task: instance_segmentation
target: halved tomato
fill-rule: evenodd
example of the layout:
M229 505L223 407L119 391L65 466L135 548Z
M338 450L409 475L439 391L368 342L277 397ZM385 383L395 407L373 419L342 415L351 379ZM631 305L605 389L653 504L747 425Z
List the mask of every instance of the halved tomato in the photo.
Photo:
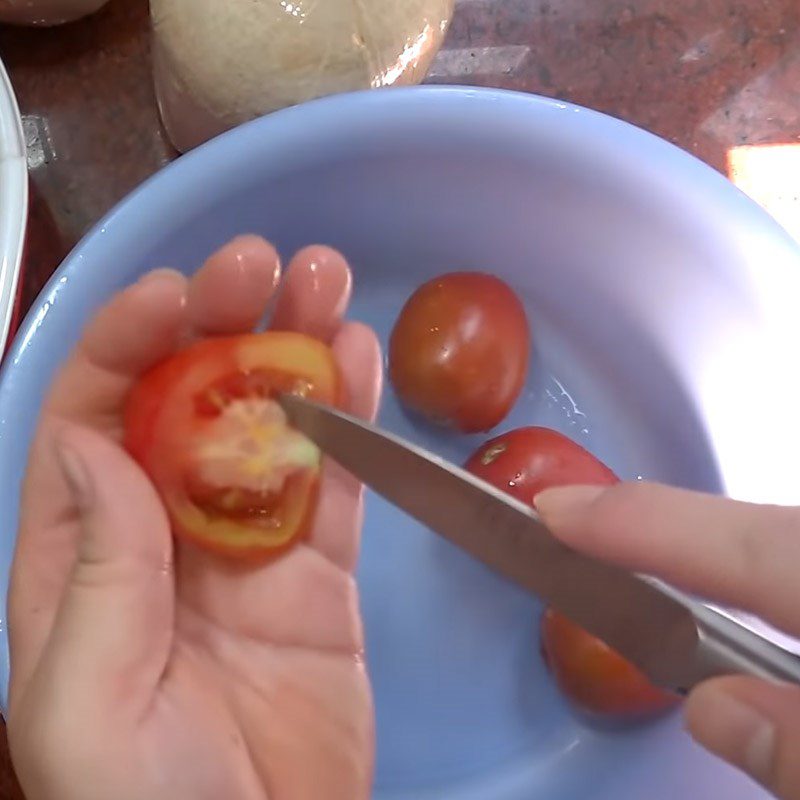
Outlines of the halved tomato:
M131 393L126 407L125 442L129 451L151 477L167 508L175 533L219 553L236 557L256 557L281 552L306 533L315 508L322 454L314 444L290 426L276 398L279 393L294 393L334 406L342 401L341 377L332 351L324 343L298 333L269 332L203 341L181 351L146 374Z

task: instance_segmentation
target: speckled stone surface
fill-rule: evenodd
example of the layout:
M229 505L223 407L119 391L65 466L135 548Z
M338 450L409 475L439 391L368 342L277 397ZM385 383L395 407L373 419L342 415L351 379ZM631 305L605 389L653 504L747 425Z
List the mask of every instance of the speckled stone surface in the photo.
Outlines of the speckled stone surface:
M567 99L634 122L680 145L721 170L725 168L728 149L736 145L800 141L800 4L792 0L480 0L459 0L447 45L437 58L429 78L433 82L502 86ZM146 0L113 0L103 11L88 20L52 30L0 29L0 54L9 69L25 118L34 195L27 276L24 285L24 302L29 304L53 269L89 226L135 186L176 155L162 131L154 101L150 65L148 8Z
M432 67L430 82L501 86L570 100L627 120L660 134L724 172L731 148L747 144L800 143L800 4L795 0L456 0L456 14L447 44ZM54 30L28 30L0 27L0 53L9 71L23 111L32 183L32 209L22 301L26 308L67 252L99 217L145 178L176 156L161 130L151 82L147 0L112 0L105 10L90 19ZM21 799L9 764L6 747L0 745L0 800Z

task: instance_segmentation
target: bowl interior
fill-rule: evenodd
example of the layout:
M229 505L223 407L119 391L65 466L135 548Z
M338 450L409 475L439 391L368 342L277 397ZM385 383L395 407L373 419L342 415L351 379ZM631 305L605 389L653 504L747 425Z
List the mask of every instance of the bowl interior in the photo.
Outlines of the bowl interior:
M554 426L587 446L625 478L651 478L691 487L775 500L800 499L782 471L800 435L765 413L765 388L785 406L800 398L796 377L785 365L800 329L786 299L798 289L798 250L779 227L717 174L658 139L601 115L541 99L491 91L420 88L323 100L243 127L180 160L121 204L79 247L52 281L21 332L0 384L0 502L6 510L0 564L7 571L16 525L16 490L38 403L55 367L77 338L82 323L109 294L155 264L195 269L209 252L239 232L261 232L287 254L312 241L340 247L354 266L357 286L351 315L375 326L384 341L403 302L418 284L438 273L458 269L489 270L507 279L527 305L535 340L533 368L523 397L502 429L531 423ZM749 800L765 795L690 745L676 717L630 731L595 730L578 721L556 694L537 653L538 604L410 521L379 498L370 495L359 574L378 718L377 799L520 800L534 796L626 800L721 796ZM385 426L460 462L482 439L435 432L407 418L388 386L380 418ZM768 432L765 440L746 432L752 427Z

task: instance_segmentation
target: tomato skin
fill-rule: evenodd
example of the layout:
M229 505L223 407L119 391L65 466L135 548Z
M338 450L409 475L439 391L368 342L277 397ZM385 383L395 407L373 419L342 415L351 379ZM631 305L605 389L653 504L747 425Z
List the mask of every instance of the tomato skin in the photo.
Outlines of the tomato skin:
M281 553L307 534L315 511L322 458L317 449L288 426L274 398L278 392L295 392L330 405L342 404L342 382L333 353L325 344L298 333L273 332L205 340L187 348L147 372L130 392L125 413L125 446L152 479L164 502L175 534L223 556L245 559L261 559Z
M409 299L402 310L392 332L389 345L389 374L394 387L403 404L433 421L467 432L488 431L502 421L518 398L525 381L530 353L530 332L524 308L514 292L499 278L484 273L458 272L444 275L425 283Z
M535 496L546 489L570 485L611 485L620 481L613 472L584 448L558 432L544 427L525 427L508 432L485 443L468 459L465 468L473 474L527 504L533 506Z
M678 702L676 697L652 685L640 670L602 642L553 609L548 609L542 618L541 638L544 657L561 691L584 713L623 719L642 719L656 715ZM472 455L464 467L471 473L527 504L533 506L536 495L549 488L572 485L611 485L620 482L615 473L581 446L556 431L540 427L528 427L515 430L490 440Z
M679 698L654 686L640 670L600 640L590 634L553 609L548 609L542 617L541 638L545 660L561 691L583 712L592 715L622 719L638 720L656 716L676 705Z

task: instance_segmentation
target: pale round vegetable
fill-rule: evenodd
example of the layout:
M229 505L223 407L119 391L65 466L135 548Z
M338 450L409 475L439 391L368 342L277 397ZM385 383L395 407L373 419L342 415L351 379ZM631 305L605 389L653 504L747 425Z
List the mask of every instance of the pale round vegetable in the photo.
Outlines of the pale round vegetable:
M268 112L328 94L374 87L419 83L423 78L442 42L453 11L454 0L224 0L151 0L155 36L154 47L157 92L165 126L177 149L186 150L227 129Z
M105 5L108 0L0 0L0 22L27 25L52 26L75 20L93 13Z

